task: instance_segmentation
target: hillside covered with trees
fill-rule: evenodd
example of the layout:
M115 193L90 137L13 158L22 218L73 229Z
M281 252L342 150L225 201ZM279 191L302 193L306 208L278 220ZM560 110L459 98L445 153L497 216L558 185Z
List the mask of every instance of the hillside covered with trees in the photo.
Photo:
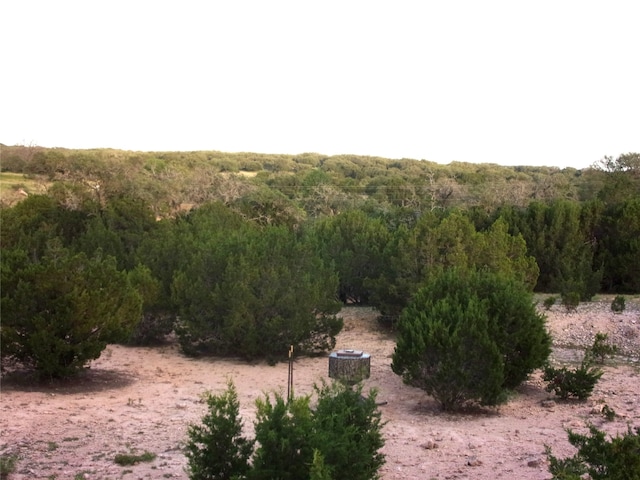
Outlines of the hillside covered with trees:
M37 368L54 363L61 367L46 374L58 376L100 353L100 346L113 341L152 343L174 330L185 353L241 356L277 361L295 344L296 352L317 353L332 349L342 322L335 316L344 302L374 305L389 324L396 321L418 291L435 274L455 267L457 271L487 270L518 281L531 291L552 292L588 301L596 292L625 293L640 291L640 153L605 159L585 170L452 163L448 165L407 159L391 160L376 157L199 152L129 152L113 150L73 150L1 146L0 168L13 182L2 186L2 356L33 362ZM61 327L62 337L48 328L47 316L75 319ZM115 325L109 314L117 306L127 318ZM92 350L82 347L89 339L97 344ZM26 334L41 331L26 342Z

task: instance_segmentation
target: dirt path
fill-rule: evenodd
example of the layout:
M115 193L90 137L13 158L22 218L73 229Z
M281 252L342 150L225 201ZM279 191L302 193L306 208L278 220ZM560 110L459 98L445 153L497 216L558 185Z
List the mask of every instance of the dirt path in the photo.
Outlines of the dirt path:
M273 390L287 391L287 365L250 365L232 360L192 359L182 356L174 345L158 348L136 348L113 345L96 361L81 379L54 387L32 387L14 379L3 381L0 405L0 453L20 456L13 479L126 479L187 478L182 450L188 424L199 420L206 411L200 397L205 390L221 391L230 376L238 389L245 426L250 431L256 397ZM573 453L564 429L584 431L587 421L610 433L624 432L629 424L640 427L640 307L632 303L622 315L611 314L608 302L585 304L576 313L566 314L557 306L548 313L548 326L557 342L565 347L590 342L597 332L609 332L612 339L624 343L626 353L633 356L606 366L604 375L588 402L557 402L545 391L538 372L522 387L508 404L484 414L450 415L441 413L433 400L421 391L404 385L389 369L394 342L390 335L378 329L370 308L348 308L343 311L345 330L339 335L337 348L355 348L372 354L371 375L364 388L377 387L384 421L386 465L381 470L382 479L549 479L544 447L549 445L557 457ZM295 364L294 381L297 394L312 392L312 385L327 376L328 358L298 359ZM118 453L142 453L146 451L157 454L155 461L122 467L113 461ZM605 403L617 413L615 421L607 422L599 411ZM554 352L558 358L568 359L577 350L568 348Z

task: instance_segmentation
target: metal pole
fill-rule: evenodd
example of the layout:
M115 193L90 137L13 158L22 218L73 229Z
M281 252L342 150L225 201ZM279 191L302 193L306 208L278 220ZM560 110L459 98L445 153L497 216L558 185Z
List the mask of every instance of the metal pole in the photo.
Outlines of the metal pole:
M292 398L293 394L293 354L294 348L291 344L289 351L288 358L289 356L288 378L287 401L290 402Z

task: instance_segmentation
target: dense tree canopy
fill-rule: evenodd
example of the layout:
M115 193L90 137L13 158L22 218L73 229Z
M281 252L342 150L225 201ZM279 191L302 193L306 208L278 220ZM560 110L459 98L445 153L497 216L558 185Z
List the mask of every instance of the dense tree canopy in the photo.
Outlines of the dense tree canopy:
M142 299L142 310L130 341L153 342L176 327L183 347L188 352L280 358L293 343L306 352L330 349L341 323L335 317L340 302L367 303L379 309L383 317L395 323L423 285L449 268L465 273L481 269L509 277L537 291L572 294L586 301L599 291L619 293L640 292L640 179L637 152L607 158L586 170L451 163L446 165L408 159L396 160L351 155L329 156L318 154L287 155L211 152L126 152L115 150L74 150L3 146L2 173L19 182L1 191L3 302L9 305L28 290L44 291L36 271L61 276L60 265L95 264L120 280L125 279ZM64 261L52 262L54 249ZM10 286L19 279L22 290ZM60 331L70 328L61 321Z
M295 233L281 227L257 228L253 226L246 226L235 232L212 233L207 239L194 243L190 259L175 273L173 285L174 300L179 306L181 323L178 331L183 348L190 353L211 353L219 355L239 355L251 358L262 357L283 358L291 345L304 352L319 352L332 348L342 322L335 317L340 305L336 300L337 277L322 261L309 244L299 240Z

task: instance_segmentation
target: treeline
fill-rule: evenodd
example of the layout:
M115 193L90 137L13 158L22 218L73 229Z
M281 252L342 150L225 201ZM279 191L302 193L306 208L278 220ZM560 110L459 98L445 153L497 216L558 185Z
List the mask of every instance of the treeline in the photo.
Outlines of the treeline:
M13 168L32 175L44 175L49 186L47 195L31 195L20 202L2 208L2 355L44 367L55 364L49 375L67 374L98 355L109 341L154 342L174 330L185 353L227 355L277 360L294 344L297 352L316 353L332 349L342 324L336 316L342 302L364 303L378 307L384 318L394 323L415 293L434 274L454 267L458 270L488 270L515 279L535 290L577 294L584 301L598 292L640 292L640 155L634 154L603 160L597 170L548 173L568 179L562 194L545 199L517 197L526 187L499 201L462 200L462 185L477 193L513 180L496 176L487 186L469 172L464 181L446 175L434 164L355 157L323 157L313 154L291 157L240 154L216 159L206 152L162 155L109 151L86 152L34 149L25 153L3 153L2 169ZM503 171L498 166L463 166L467 169ZM537 169L522 169L521 175L532 175ZM568 182L589 175L592 181Z
M241 201L265 209L259 213L265 221L272 221L270 206L280 213L287 211L293 221L372 204L418 211L456 207L494 209L502 205L526 206L532 201L547 201L560 198L583 202L603 196L617 200L629 193L626 188L619 192L612 184L609 173L620 168L638 173L638 154L626 154L617 159L604 158L596 167L582 170L547 167L506 167L493 164L476 164L453 162L447 165L408 159L397 160L349 155L329 156L313 153L297 155L270 155L249 153L199 152L132 152L106 149L86 150L46 149L34 146L0 146L0 168L6 172L22 173L49 181L83 185L65 194L80 197L84 189L104 200L113 196L126 196L147 201L159 216L171 215L181 209L215 200L230 204Z

